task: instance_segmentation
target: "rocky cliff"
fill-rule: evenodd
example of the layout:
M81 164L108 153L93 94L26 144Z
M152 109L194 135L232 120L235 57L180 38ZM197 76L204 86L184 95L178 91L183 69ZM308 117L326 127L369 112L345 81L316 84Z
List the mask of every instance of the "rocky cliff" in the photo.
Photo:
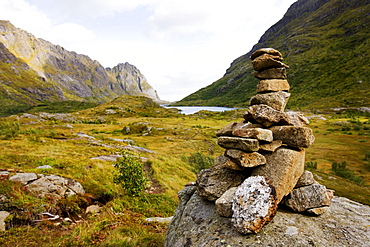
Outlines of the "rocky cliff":
M263 47L274 47L283 53L286 61L292 69L289 73L292 96L287 107L293 109L305 108L309 109L335 107L361 107L370 105L370 93L368 89L370 85L370 71L366 68L370 67L369 46L370 30L368 26L370 18L370 5L368 0L355 0L351 1L335 0L298 0L288 10L282 19L266 31L257 44L247 53L235 59L227 70L224 76L210 85L188 96L176 104L179 105L207 105L230 106L241 106L253 96L257 81L252 77L253 69L249 62L250 55L255 51Z
M113 68L105 68L97 61L91 59L87 56L68 51L62 47L38 38L31 34L15 27L9 21L0 21L0 99L8 104L33 104L39 101L56 101L71 100L95 102L101 103L115 98L123 94L146 96L153 99L159 99L157 93L149 84L146 79L136 67L127 63L118 65Z

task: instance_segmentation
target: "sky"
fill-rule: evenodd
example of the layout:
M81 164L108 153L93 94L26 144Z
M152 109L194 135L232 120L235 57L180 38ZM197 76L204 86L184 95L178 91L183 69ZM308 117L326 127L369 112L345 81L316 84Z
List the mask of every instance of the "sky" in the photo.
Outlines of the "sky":
M249 52L266 30L282 18L291 4L297 0L170 0L0 0L0 20L8 20L14 25L33 34L38 38L42 38L71 51L87 55L92 59L98 61L105 67L113 67L120 63L127 62L137 67L146 78L151 86L155 89L162 100L173 101L179 100L214 82L222 77L234 59Z

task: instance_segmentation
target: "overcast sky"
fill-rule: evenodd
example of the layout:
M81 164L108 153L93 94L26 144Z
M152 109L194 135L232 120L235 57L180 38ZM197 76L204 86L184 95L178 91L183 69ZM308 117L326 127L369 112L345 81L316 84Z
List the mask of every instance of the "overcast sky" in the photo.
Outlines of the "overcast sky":
M144 74L148 81L157 91L161 99L171 101L179 100L221 78L233 60L249 51L267 29L281 19L294 0L172 0L0 0L0 19L11 21L14 25L50 42L62 46L68 50L87 55L91 58L98 61L105 67L113 67L119 63L127 62L135 66Z

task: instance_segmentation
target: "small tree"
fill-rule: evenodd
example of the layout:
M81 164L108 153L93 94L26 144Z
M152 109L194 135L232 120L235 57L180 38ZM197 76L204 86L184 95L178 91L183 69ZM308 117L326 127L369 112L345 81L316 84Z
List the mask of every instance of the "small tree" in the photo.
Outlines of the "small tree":
M114 175L113 182L117 184L121 184L121 185L129 195L136 196L145 189L149 180L147 179L143 165L140 159L129 152L123 151L122 153L123 157L118 159L114 165L118 173Z

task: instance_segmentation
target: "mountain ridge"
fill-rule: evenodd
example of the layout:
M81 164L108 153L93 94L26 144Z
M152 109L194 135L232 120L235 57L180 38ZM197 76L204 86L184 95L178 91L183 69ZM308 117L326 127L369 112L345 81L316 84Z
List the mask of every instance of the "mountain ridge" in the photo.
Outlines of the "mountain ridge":
M58 45L55 45L45 40L37 38L32 34L17 28L8 21L0 21L0 101L10 106L36 104L42 101L48 101L52 102L69 100L76 101L83 101L101 103L109 101L121 95L130 95L145 96L155 100L159 100L158 94L149 84L146 78L135 66L128 63L118 65L112 68L105 68L97 61L92 59L85 55L77 53L73 51L69 51Z
M177 102L173 105L191 105L244 106L248 103L250 98L255 92L255 87L258 80L253 77L253 69L249 57L255 50L265 47L272 47L282 52L285 58L284 62L292 68L288 72L288 78L293 96L289 102L288 107L294 109L310 109L336 107L357 107L370 105L370 95L367 89L370 85L370 75L367 69L369 65L369 35L368 27L370 7L368 0L355 0L350 2L341 0L300 0L291 5L284 17L265 32L249 52L235 59L231 64L222 78Z

